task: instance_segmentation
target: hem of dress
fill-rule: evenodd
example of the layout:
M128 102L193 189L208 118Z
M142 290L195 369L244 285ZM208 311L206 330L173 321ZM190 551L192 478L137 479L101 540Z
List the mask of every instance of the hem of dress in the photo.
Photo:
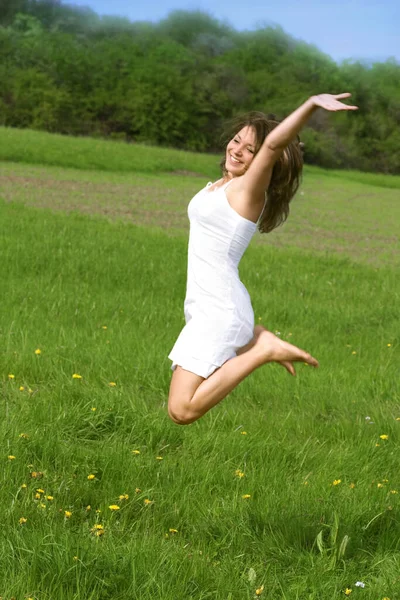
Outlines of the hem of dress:
M171 354L169 355L169 359L172 361L171 370L175 370L176 366L179 366L184 369L206 379L215 371L219 368L228 360L236 356L236 352L228 358L221 364L216 364L205 361L192 357L186 357L182 359Z

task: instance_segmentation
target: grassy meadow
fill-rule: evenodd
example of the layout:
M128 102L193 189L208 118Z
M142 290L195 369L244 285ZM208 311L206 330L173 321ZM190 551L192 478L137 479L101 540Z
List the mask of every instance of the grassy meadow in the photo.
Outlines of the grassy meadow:
M268 236L256 235L241 264L241 276L252 297L257 321L309 351L321 361L318 371L298 364L296 379L277 365L267 365L253 374L218 406L190 427L177 426L168 419L166 405L170 376L169 352L183 324L187 235L186 206L191 196L210 179L218 178L218 157L0 128L0 274L3 295L0 310L2 413L0 424L2 450L0 598L45 600L329 600L346 597L358 600L400 599L400 489L399 282L400 178L348 172L338 173L308 167L287 224Z

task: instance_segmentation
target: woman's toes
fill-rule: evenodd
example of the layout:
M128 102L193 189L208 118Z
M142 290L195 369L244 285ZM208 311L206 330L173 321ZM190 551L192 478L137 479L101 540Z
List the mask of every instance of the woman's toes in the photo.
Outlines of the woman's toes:
M288 372L293 376L297 375L296 374L294 367L292 363L288 361L283 361L279 363L285 367Z
M312 365L310 366L318 367L319 365L318 361L313 357L310 354L306 353L304 360L307 364Z

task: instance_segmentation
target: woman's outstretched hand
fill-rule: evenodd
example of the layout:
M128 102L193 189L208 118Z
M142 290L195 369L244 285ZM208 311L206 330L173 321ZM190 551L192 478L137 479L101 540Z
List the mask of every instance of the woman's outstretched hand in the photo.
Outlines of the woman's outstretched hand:
M340 100L351 97L351 93L343 93L338 95L324 94L318 95L311 97L315 107L319 107L329 111L355 110L359 107L343 104Z

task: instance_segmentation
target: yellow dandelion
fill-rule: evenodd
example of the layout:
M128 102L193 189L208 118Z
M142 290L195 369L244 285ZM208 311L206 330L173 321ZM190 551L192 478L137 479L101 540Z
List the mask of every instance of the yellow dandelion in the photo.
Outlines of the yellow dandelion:
M247 435L247 432L246 431L242 431L241 434L242 435Z
M29 394L33 394L33 390L30 388L28 388L28 392Z
M141 493L142 490L139 488L137 487L136 486L135 491L136 494Z
M251 498L251 495L249 494L244 494L243 496L242 494L242 499L247 499Z
M41 494L40 493L36 493L34 496L35 499L39 499L41 498Z
M21 489L26 489L27 487L27 483L26 485L25 483L21 485Z
M22 516L19 520L19 524L22 525L26 523L27 522L27 518L23 517Z
M348 486L352 489L356 488L355 487L355 484L353 483L352 483Z
M73 379L82 379L82 376L76 373L75 372L72 376Z
M383 487L383 483L378 483L377 486L378 488L382 488Z
M86 511L90 511L91 509L91 505L87 505L86 510Z
M378 447L381 445L378 443L376 443L375 446Z
M101 509L96 509L95 513L96 511L96 514L100 514L102 512Z
M105 534L105 530L103 529L99 529L94 532L97 537L99 537Z
M40 488L39 487L36 491L41 494L45 493L46 492L42 489Z
M19 391L24 391L25 389L25 387L24 386L20 386L19 389Z
M40 508L45 509L46 507L47 506L43 503L40 503L39 506Z
M96 407L92 407L91 410L93 412L94 412L98 409Z
M178 533L178 530L173 528L169 528L169 532L172 534L174 534Z
M45 497L47 498L46 499L49 501L53 501L54 497L50 495L49 495Z
M389 438L390 437L386 434L383 434L379 436L380 438L380 439L384 440L388 440Z
M260 588L256 589L255 593L257 597L258 596L262 596L260 595L262 594L264 589L264 585L263 584Z
M382 482L387 483L388 483L389 480L387 479L382 479Z
M161 456L157 456L156 459L157 460L161 461L162 459L163 461L163 457Z
M78 561L79 560L78 556L74 556L73 559L74 561Z
M352 351L352 355L356 355L358 353L356 351ZM351 592L350 591L350 593L351 593Z
M245 474L239 469L238 468L235 472L235 475L239 478L243 478Z
M93 474L89 474L87 477L88 481L89 479L90 481L95 479L97 477Z
M304 481L304 485L306 486L310 484L309 483L306 479L306 481Z
M389 343L388 342L387 347L391 347L392 345L393 344Z
M336 486L340 484L341 482L341 480L339 479L335 479L332 484L332 485Z
M8 455L8 460L14 460L17 458L13 455Z
M352 593L352 589L350 588L346 588L346 590L344 592L345 595L348 596Z
M25 433L21 433L20 435L19 433L19 438L25 439L29 439L29 436Z
M116 382L109 382L109 386L111 387L115 387L117 385Z
M130 451L133 453L131 454L138 455L140 454L140 450L135 450L137 449Z
M114 505L109 505L109 509L112 511L116 511L120 510L120 507L118 505L112 504Z
M63 512L65 513L64 514L65 518L69 519L70 517L71 519L72 513L72 512L67 510Z
M107 330L107 326L105 325L103 325L102 328L103 330Z
M398 494L398 491L394 490L390 490L390 493L393 494Z
M40 355L41 353L41 351L38 347L35 351L35 355Z
M105 532L104 526L101 524L95 524L91 530L92 533L99 537L103 535Z
M13 374L9 374L8 377L10 380L15 379L15 375Z
M33 479L40 479L42 478L44 474L41 472L32 471L30 474Z
M154 502L153 501L147 498L144 499L144 504L146 505L150 505Z
M129 499L129 495L127 494L122 494L119 496L119 500L127 500Z

